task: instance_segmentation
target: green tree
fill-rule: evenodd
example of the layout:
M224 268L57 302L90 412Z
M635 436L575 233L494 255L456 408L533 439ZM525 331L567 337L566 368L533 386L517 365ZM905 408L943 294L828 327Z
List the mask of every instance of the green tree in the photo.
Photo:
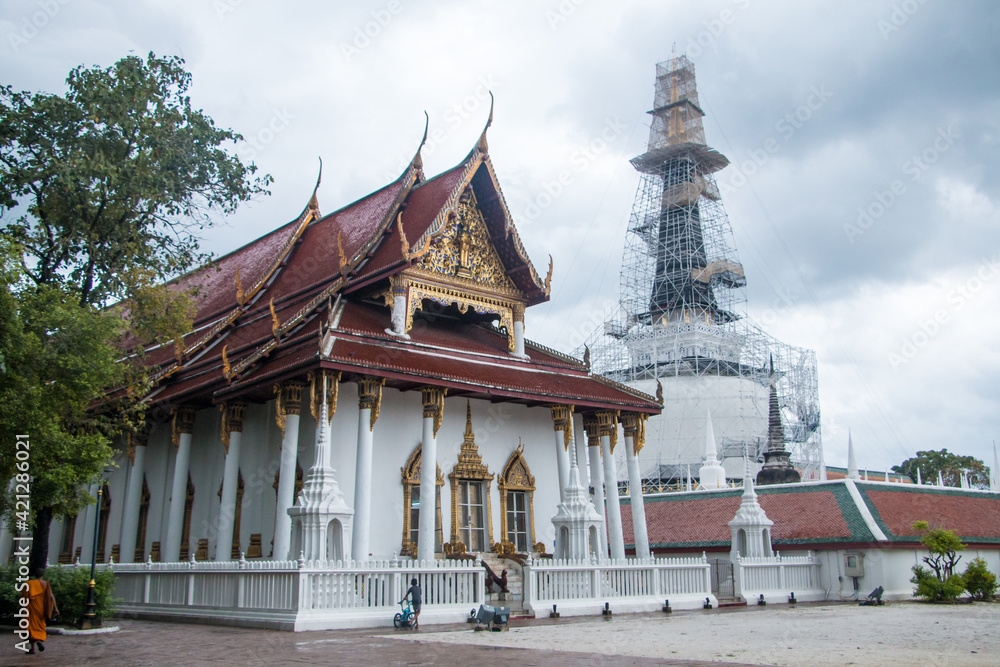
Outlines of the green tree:
M971 456L964 456L952 453L945 449L938 451L918 451L916 456L907 459L899 465L892 467L892 471L906 475L916 484L918 468L922 478L925 482L936 482L940 471L945 485L959 487L961 480L961 474L963 470L967 472L970 486L974 488L989 488L989 470L983 462Z
M913 566L914 577L910 581L916 585L915 595L934 601L953 601L965 588L965 582L961 574L955 574L954 569L962 557L957 553L963 551L965 546L953 531L944 529L931 529L927 521L918 521L913 524L914 531L922 532L921 543L931 553L921 559L932 569L933 574L922 566Z
M65 96L11 91L10 86L0 87L0 204L10 209L20 206L24 213L6 225L4 233L25 248L24 272L36 284L69 283L75 287L82 302L101 306L133 296L133 287L158 283L203 261L194 232L216 223L216 214L232 213L240 203L265 192L271 177L253 178L256 166L244 164L225 150L243 137L231 130L217 128L211 118L193 108L187 93L191 79L179 57L158 58L150 52L147 60L129 55L108 69L78 67L70 72Z
M0 296L0 386L0 482L6 490L0 508L16 528L16 488L7 485L18 473L17 434L29 434L31 483L29 524L33 528L32 566L46 563L49 524L53 516L75 513L94 499L84 490L111 461L113 438L142 423L142 405L136 400L148 389L141 356L144 344L176 340L192 327L192 296L164 286L162 281L203 261L195 234L256 195L265 194L270 176L256 177L254 164L245 165L228 150L243 138L231 130L217 128L211 118L192 107L187 91L191 81L181 58L149 55L147 59L129 55L107 69L78 67L69 73L65 95L19 92L0 85L0 210L7 219L0 232L3 292ZM130 350L129 362L117 362Z
M963 576L965 587L974 600L990 600L995 596L997 589L997 576L989 570L985 560L977 557L969 563Z

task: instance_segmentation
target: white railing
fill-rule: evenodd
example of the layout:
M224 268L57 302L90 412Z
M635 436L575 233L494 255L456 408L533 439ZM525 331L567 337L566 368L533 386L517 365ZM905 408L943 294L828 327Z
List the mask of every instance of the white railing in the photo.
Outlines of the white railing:
M748 600L764 595L766 600L777 601L786 600L794 592L796 600L808 600L825 599L825 594L819 583L819 562L809 551L806 556L789 557L778 554L771 557L754 557L738 558L734 565L736 595L742 596Z
M531 560L524 567L525 605L538 614L556 605L560 614L593 613L607 603L625 611L636 611L660 609L668 598L674 608L691 608L702 605L707 597L713 606L716 602L711 592L710 567L704 554L700 557L609 560Z
M411 579L417 579L423 593L422 620L459 621L468 615L469 610L485 601L485 569L476 561L419 561L403 560L358 562L348 561L241 561L219 562L132 563L111 565L117 577L114 595L121 600L119 607L123 613L140 615L206 617L233 622L249 622L297 630L390 625L400 600L409 588Z

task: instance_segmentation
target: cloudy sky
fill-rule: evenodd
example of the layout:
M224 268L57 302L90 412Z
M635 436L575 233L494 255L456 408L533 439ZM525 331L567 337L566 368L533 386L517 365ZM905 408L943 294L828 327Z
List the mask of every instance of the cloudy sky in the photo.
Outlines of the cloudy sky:
M852 430L861 465L882 470L921 449L945 447L992 461L992 443L1000 434L1000 351L1000 5L989 0L707 1L512 0L329 2L241 0L103 1L95 0L6 0L0 7L0 81L22 90L62 92L67 71L79 64L107 66L128 53L181 54L193 76L192 100L223 126L235 128L250 140L238 153L275 178L271 196L244 207L205 237L205 248L222 254L297 216L310 195L320 155L324 164L320 206L330 212L395 179L417 147L428 111L431 134L423 156L429 176L455 165L471 149L486 119L489 90L497 97L489 149L524 242L540 271L555 256L553 301L528 311L529 337L567 351L589 333L597 313L616 300L624 232L639 177L627 160L645 150L656 63L670 57L673 46L695 62L708 142L734 163L718 175L748 281L749 310L775 337L818 352L826 463L845 466L848 427ZM552 198L553 180L568 170L569 183Z

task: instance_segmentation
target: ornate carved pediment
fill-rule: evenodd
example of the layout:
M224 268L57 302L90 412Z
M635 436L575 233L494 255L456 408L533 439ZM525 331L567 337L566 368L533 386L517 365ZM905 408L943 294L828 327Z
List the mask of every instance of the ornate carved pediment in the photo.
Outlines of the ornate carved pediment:
M458 278L476 283L483 288L510 296L522 296L508 276L505 268L491 241L489 232L472 189L468 188L461 196L456 210L449 216L448 223L416 266L418 270L453 278Z
M510 350L514 351L513 324L515 319L522 320L527 298L508 277L506 269L490 238L490 234L472 189L468 188L461 196L440 233L436 235L418 261L393 281L393 295L405 290L408 302L406 312L405 333L411 330L414 313L422 309L425 300L447 307L454 305L463 313L471 309L478 314L497 317L500 328L506 328ZM391 294L385 293L386 303L391 306Z

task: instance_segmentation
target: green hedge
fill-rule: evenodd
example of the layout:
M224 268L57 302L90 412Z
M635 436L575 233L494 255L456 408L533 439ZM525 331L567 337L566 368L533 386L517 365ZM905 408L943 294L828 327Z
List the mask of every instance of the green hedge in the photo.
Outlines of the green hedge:
M53 566L46 569L44 579L50 583L59 609L61 622L67 624L75 623L83 613L90 581L90 567L61 567ZM0 622L11 624L14 620L14 614L19 607L19 593L15 590L17 571L15 566L0 568ZM113 572L105 568L95 572L96 614L98 618L103 619L114 613L117 600L112 597L116 578Z

